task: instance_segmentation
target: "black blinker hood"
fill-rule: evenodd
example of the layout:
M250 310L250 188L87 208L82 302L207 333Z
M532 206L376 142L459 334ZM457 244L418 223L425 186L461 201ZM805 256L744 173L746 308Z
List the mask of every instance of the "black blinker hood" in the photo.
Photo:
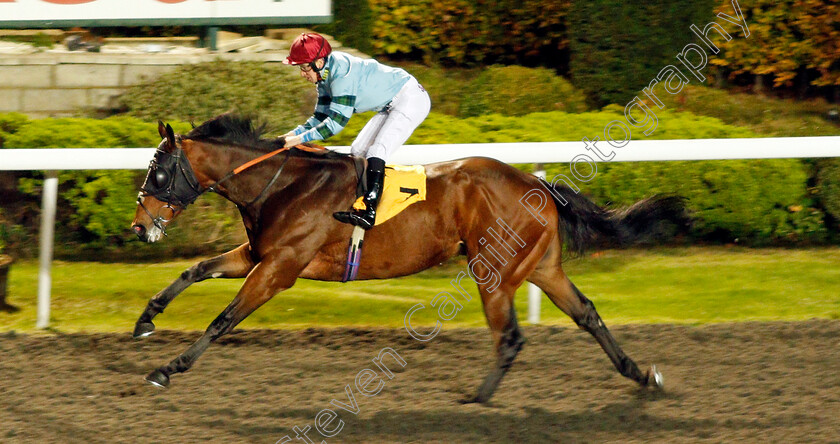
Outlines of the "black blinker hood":
M145 180L141 189L145 195L151 196L163 202L183 209L194 202L206 190L201 187L189 162L180 148L171 153L158 149L151 163Z

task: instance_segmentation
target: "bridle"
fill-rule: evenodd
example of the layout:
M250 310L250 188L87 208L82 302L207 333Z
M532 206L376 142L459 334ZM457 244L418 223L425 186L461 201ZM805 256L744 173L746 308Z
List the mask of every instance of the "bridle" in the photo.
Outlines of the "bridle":
M152 221L154 226L158 228L164 236L168 236L165 229L166 225L178 215L182 210L177 208L177 210L168 203L162 208L169 208L172 212L172 218L169 219L163 218L159 212L157 217L153 216L151 212L146 208L142 201L142 197L146 197L141 193L137 200L137 204L142 208Z
M211 185L205 188L201 186L182 148L177 148L171 153L159 148L150 164L146 178L141 188L141 192L138 196L137 203L151 219L154 226L160 230L166 236L165 226L203 194L209 191L215 192L219 185L246 170L284 151L287 153L276 173L254 200L245 204L246 207L251 207L264 198L269 189L273 186L280 176L291 154L291 150L287 147L283 147L247 162L232 170ZM149 209L143 204L143 197L151 196L167 204L162 208L171 210L171 217L167 219L162 216L159 210L157 216L153 215ZM311 152L326 152L326 148L318 146L313 147L298 145L296 148Z
M146 178L141 188L141 192L138 196L137 203L151 219L154 225L166 236L165 225L173 219L190 204L194 202L200 195L207 191L201 187L182 149L178 148L172 153L158 148L153 159L150 164ZM164 208L171 210L172 215L169 219L162 217L159 210L155 217L143 203L143 197L151 196L167 204Z

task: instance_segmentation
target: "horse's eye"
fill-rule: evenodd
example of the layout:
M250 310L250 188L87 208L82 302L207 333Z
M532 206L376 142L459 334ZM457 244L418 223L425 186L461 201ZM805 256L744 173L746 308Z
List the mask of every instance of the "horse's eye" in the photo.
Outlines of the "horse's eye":
M156 187L161 188L168 185L168 175L166 171L158 168L155 171L152 177Z

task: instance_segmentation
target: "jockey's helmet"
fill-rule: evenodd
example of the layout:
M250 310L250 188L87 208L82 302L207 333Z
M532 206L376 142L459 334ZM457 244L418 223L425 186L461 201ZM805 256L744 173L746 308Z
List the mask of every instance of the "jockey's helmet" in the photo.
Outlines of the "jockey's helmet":
M322 35L315 33L303 33L292 42L289 55L284 61L285 64L296 65L311 63L320 58L325 58L331 53L332 49L328 41Z

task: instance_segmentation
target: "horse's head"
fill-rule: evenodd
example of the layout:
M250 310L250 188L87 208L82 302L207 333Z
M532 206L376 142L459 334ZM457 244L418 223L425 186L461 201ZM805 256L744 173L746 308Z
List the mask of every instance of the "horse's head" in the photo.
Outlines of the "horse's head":
M192 203L205 191L200 185L184 152L179 145L180 139L176 137L171 125L160 122L158 128L162 139L150 164L147 175L137 199L137 208L132 228L141 240L148 242L155 242L165 235L166 226L180 214L188 205Z

